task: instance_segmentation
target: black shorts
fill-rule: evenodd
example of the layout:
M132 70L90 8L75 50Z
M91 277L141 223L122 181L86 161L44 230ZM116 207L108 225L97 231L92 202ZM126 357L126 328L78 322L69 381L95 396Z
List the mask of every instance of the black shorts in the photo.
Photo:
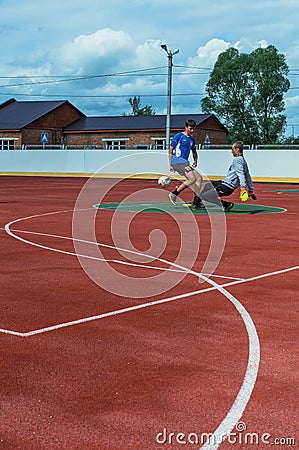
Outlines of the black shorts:
M176 164L172 165L173 169L182 176L186 176L189 172L194 171L194 168L189 165L184 164L182 163L178 163L180 164Z
M213 195L214 190L216 191L219 197L227 196L231 195L234 191L234 189L222 183L222 179L218 181L212 181L207 183L201 193L201 198L204 199L209 200L210 197L214 198L214 193Z
M219 197L232 195L231 194L234 192L234 189L226 185L221 181L212 181L212 183L219 196Z

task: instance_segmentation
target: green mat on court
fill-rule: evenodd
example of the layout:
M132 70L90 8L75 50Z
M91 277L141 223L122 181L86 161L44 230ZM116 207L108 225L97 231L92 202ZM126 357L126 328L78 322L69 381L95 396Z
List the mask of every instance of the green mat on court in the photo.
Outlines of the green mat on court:
M271 190L268 192L272 192L287 193L299 193L299 189L274 189L276 190Z
M206 208L195 210L191 210L183 205L183 203L178 203L175 207L168 202L124 202L120 203L105 203L94 205L94 207L98 209L129 212L163 213L176 214L218 214L223 212L216 206L206 202ZM236 204L232 210L226 213L226 215L239 214L267 214L284 212L285 208L274 207L255 204L243 203L245 204Z

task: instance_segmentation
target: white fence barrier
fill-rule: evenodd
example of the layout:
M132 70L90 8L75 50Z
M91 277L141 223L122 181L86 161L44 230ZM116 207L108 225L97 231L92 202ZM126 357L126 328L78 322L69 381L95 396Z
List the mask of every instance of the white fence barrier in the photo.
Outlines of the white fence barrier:
M133 150L129 151L121 150L29 150L11 151L0 151L0 173L5 175L14 174L52 174L79 175L86 176L99 171L104 175L155 174L169 174L167 152L158 150L150 151ZM244 155L248 163L253 177L260 181L271 179L279 181L288 181L299 182L299 152L295 150L285 150L281 151L259 149L261 150L245 150ZM205 175L213 177L223 177L226 173L232 159L231 150L198 150L198 167ZM117 168L117 172L111 173L111 163L118 160L119 164L112 166ZM134 155L143 155L134 159Z

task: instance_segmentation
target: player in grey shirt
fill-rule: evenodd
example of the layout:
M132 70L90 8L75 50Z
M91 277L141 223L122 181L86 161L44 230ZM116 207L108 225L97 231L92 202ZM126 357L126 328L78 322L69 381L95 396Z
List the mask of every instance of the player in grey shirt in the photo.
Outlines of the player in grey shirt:
M184 204L191 209L203 208L202 199L212 203L216 203L219 204L219 197L228 196L232 194L236 188L240 187L240 197L241 201L247 201L249 197L256 200L256 197L254 193L254 187L248 167L247 163L243 156L243 141L236 141L232 146L232 153L234 158L228 170L227 176L223 180L208 182L200 193L200 197L195 194L193 202ZM223 207L226 212L231 210L235 203L220 200Z

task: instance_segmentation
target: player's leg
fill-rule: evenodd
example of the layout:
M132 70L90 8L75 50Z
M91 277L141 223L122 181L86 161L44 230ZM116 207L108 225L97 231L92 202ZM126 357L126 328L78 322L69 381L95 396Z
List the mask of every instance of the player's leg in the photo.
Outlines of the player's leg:
M194 171L195 179L194 188L194 192L197 197L200 197L200 195L202 184L202 177L200 173L195 170Z
M202 176L196 171L194 171L195 175L194 192L194 198L192 203L185 203L184 206L188 207L191 209L193 209L204 208L204 204L203 204L200 196L202 184Z
M191 186L195 183L196 179L195 177L194 170L191 166L182 164L177 164L173 166L173 167L176 172L185 177L185 181L178 186L177 186L175 190L169 194L169 198L171 203L176 206L176 199L177 197L182 191Z
M188 171L185 175L192 183L190 183L188 187L193 186L194 192L194 196L195 202L191 203L185 203L184 206L194 210L200 208L204 208L204 206L199 196L200 194L202 183L202 178L201 174L194 169L192 167L192 171Z
M198 207L202 204L202 200L206 201L213 204L222 205L225 210L226 211L230 210L235 205L232 203L224 200L220 200L220 197L232 195L233 189L223 184L221 180L216 181L208 181L205 185L203 189L200 193L200 196L195 194L194 199L192 204L188 204L189 207Z
M217 199L217 195L215 194L215 190L213 185L211 182L207 182L201 192L200 189L193 189L195 190L193 202L187 203L186 202L184 206L191 208L191 209L204 208L204 203L203 205L202 199L207 200L210 198L214 198ZM200 188L202 184L202 179L201 177Z
M231 195L234 191L235 190L231 188L221 182L215 186L215 188L219 197L227 196ZM225 211L226 212L230 211L234 206L234 203L223 200L221 200L221 203Z

